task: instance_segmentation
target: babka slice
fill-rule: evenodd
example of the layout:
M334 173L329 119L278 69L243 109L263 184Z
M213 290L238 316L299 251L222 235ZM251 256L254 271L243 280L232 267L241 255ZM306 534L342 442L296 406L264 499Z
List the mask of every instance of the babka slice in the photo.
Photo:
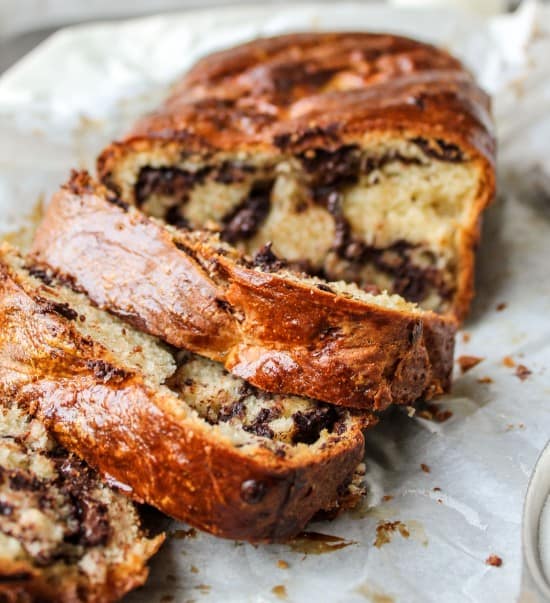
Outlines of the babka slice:
M62 603L105 603L117 600L130 590L145 583L148 572L146 564L162 543L164 535L150 537L145 535L136 506L123 495L102 482L97 473L83 461L59 446L30 408L24 408L2 396L0 400L0 602L25 603L51 601Z
M420 398L429 398L449 389L453 357L455 320L423 310L395 295L368 293L351 284L328 282L289 271L266 246L251 261L210 232L178 230L146 217L91 180L86 173L78 174L53 198L33 245L33 261L86 293L96 304L178 348L186 348L222 363L234 374L267 391L308 396L339 405L380 410L393 403L412 404Z
M473 267L481 213L494 196L494 143L489 99L458 60L439 48L403 37L365 33L305 33L259 40L203 58L183 79L158 111L140 120L126 138L107 147L97 161L100 177L122 197L150 214L178 226L217 227L223 239L252 255L271 241L274 253L300 269L329 280L354 282L361 286L373 284L434 310L455 313L461 320L466 315L473 292Z
M31 266L10 247L0 249L0 394L32 407L63 446L85 460L136 500L146 502L174 517L220 536L257 542L286 540L297 534L314 514L325 509L332 510L348 498L354 475L363 458L364 439L362 430L377 421L367 413L357 414L309 399L268 394L227 373L220 364L167 346L94 306L86 297Z

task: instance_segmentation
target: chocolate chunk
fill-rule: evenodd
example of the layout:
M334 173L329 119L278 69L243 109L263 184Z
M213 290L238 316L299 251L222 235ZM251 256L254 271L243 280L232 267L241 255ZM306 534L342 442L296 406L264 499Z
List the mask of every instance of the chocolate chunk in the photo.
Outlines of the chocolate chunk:
M264 497L266 493L267 489L266 485L263 483L253 479L244 481L241 486L241 497L246 503L251 504L258 504Z
M333 188L357 182L359 175L361 160L359 147L355 145L345 145L334 151L328 151L323 149L309 150L299 156L305 171L315 176L315 188L331 187Z
M9 482L10 486L13 490L20 491L32 491L36 492L43 488L42 482L33 476L28 476L23 473L19 471L14 471L9 473Z
M76 320L78 317L78 313L70 307L68 303L64 302L56 302L49 300L41 299L42 310L47 313L54 313L59 315L69 320Z
M135 195L137 207L140 207L153 195L167 196L173 199L175 203L182 203L186 201L191 190L195 185L202 182L211 169L208 165L194 172L171 167L155 167L146 166L141 169L135 185Z
M267 180L255 182L248 196L238 205L222 218L223 229L221 235L222 239L230 243L234 243L240 240L246 240L253 237L269 213L271 192L273 185L273 180Z
M326 292L334 294L335 293L333 289L329 286L323 283L318 283L317 285L316 283L316 288L325 292Z
M229 184L237 182L242 182L251 174L255 172L255 167L242 162L237 162L225 161L213 171L212 176L213 180L222 184Z
M277 257L272 250L272 243L268 242L255 253L253 257L253 265L260 268L266 272L274 272L282 269L286 267L286 263Z
M50 286L54 281L53 277L45 270L37 267L29 267L28 269L29 275L43 282L45 285Z
M105 383L112 381L119 383L123 381L132 374L122 369L114 366L102 360L96 359L98 360L90 360L86 362L86 367L94 372L95 377Z
M279 417L280 415L280 410L272 407L270 408L262 408L252 423L243 427L244 430L255 435L268 438L273 440L274 434L273 430L269 426L269 422Z
M190 228L190 225L187 219L182 215L180 206L174 205L167 210L165 214L164 218L167 223L172 225L178 228L186 230Z
M218 418L220 422L226 422L235 417L243 417L245 409L244 402L240 399L231 404L223 407L220 410L219 416Z
M440 138L434 139L428 139L421 137L416 137L410 140L419 147L426 155L442 161L451 162L460 162L464 161L464 155L460 147L452 143L449 143Z
M110 533L110 528L108 518L108 510L107 505L89 498L77 498L73 501L76 512L76 517L79 524L79 528L77 540L79 544L85 547L102 546L107 544Z
M341 410L335 407L327 406L318 406L307 412L298 411L292 416L295 426L295 432L293 436L293 443L299 443L312 444L318 439L322 430L325 429L331 431L334 425L341 417Z

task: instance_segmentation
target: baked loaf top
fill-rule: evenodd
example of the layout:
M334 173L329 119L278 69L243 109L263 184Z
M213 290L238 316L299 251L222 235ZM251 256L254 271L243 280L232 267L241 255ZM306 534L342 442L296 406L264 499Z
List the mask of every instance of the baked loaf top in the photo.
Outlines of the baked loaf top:
M491 164L494 160L494 144L488 98L457 59L439 48L403 37L381 34L347 33L302 33L263 39L207 56L188 72L161 108L138 122L126 139L107 148L98 162L100 174L108 180L112 163L132 148L148 147L154 141L184 143L185 152L207 154L220 151L259 149L298 153L310 148L335 149L360 135L390 130L435 136L444 130L446 139L485 157ZM430 148L432 153L452 160L458 149L447 144Z
M115 197L86 174L80 172L55 196L35 237L33 261L52 269L60 278L69 280L99 305L174 346L188 349L223 363L228 370L267 391L305 395L340 405L382 410L392 403L411 404L423 396L429 398L449 389L453 358L455 321L418 308L396 296L370 294L350 284L328 282L290 272L265 248L251 261L207 231L179 231L148 218Z
M117 600L130 590L144 583L148 573L146 563L162 543L164 535L148 539L143 532L137 510L133 503L101 481L97 473L74 455L61 448L47 432L43 423L21 407L6 399L0 399L0 601L20 603L35 601L55 601L65 603L104 603Z
M175 517L220 536L251 541L280 541L293 537L318 511L333 510L349 499L349 488L363 456L363 429L377 421L366 413L359 415L309 399L267 394L226 373L221 365L186 352L178 352L92 305L87 298L32 267L7 246L1 250L0 273L0 393L36 407L36 412L63 445L108 476L136 500L146 502Z

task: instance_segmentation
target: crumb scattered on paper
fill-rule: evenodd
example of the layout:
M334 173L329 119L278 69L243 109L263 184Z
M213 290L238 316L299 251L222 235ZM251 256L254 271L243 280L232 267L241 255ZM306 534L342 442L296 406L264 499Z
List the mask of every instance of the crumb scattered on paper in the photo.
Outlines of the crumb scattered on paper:
M470 370L476 366L484 360L484 358L471 355L462 355L457 359L460 369L463 374Z
M477 382L481 384L490 384L494 382L494 381L491 377L487 376L485 376L477 379Z
M522 364L519 364L516 368L515 374L521 381L525 381L532 373L532 371Z
M504 310L505 308L506 310L507 305L505 302L501 302L497 304L496 309L499 312Z
M485 562L486 564L494 567L498 567L502 566L503 561L502 560L498 555L492 554L487 558Z
M430 473L431 469L430 468L427 464L423 463L422 462L420 466L423 472L424 471L426 473Z
M468 343L470 341L471 337L470 333L466 332L465 331L462 335L462 339L464 343Z
M289 563L284 560L280 559L277 563L277 567L281 569L288 569L289 567Z
M376 538L373 544L378 548L380 548L386 544L390 543L393 534L398 533L404 538L409 538L410 533L405 523L398 520L396 521L388 521L379 523L376 529Z
M512 368L516 366L514 359L510 356L505 356L502 361L503 365L509 368Z

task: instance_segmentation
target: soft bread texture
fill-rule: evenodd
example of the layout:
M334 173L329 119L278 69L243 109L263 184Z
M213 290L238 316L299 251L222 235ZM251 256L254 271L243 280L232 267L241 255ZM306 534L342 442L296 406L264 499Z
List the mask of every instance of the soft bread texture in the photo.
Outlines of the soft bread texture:
M453 313L460 319L466 316L473 293L473 268L481 213L494 196L494 142L489 100L460 62L441 49L409 39L388 34L348 33L295 34L259 40L204 58L184 77L161 108L140 120L124 140L111 144L98 159L99 176L125 200L176 225L217 227L225 240L252 254L271 241L275 254L310 272L332 280L356 281L359 285L375 284L421 304L424 308Z
M348 496L349 486L362 459L364 444L362 430L377 421L367 414L352 415L348 411L303 398L267 394L226 373L221 365L183 351L177 352L93 306L86 297L53 280L36 268L26 268L24 260L8 247L2 247L0 269L0 392L35 406L36 413L67 449L76 453L138 501L144 501L177 518L220 536L251 541L283 541L297 534L314 514L324 509L333 510Z
M186 348L221 363L234 374L267 391L308 396L338 405L381 410L393 403L410 405L422 397L428 399L449 389L453 358L455 321L423 310L397 296L367 293L351 283L331 283L290 272L265 247L253 263L211 233L179 231L148 218L93 181L86 173L79 173L53 198L33 244L33 260L86 293L95 303L178 348Z
M130 590L145 583L148 572L146 564L162 543L164 535L149 538L143 532L137 509L131 501L102 482L97 473L74 455L62 449L47 432L43 423L25 409L3 397L0 401L0 601L7 603L25 603L51 601L62 603L106 603L117 600Z

